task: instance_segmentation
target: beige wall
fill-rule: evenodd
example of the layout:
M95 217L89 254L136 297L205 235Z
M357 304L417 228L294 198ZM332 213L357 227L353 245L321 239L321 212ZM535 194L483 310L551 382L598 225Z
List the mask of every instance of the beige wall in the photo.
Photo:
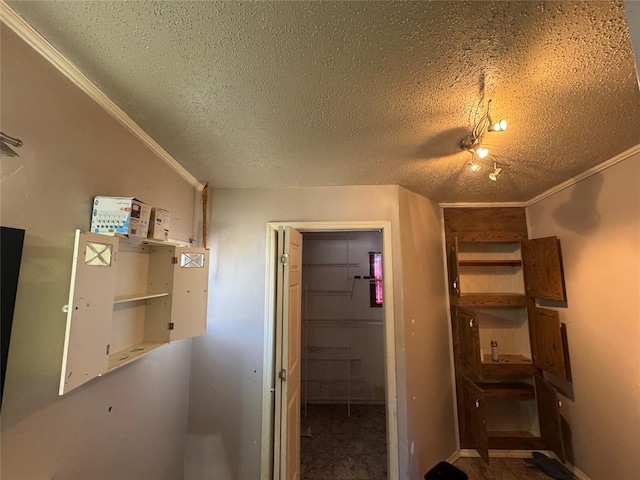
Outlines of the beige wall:
M420 478L435 464L448 458L457 448L452 376L450 331L443 256L442 214L439 206L435 202L400 188L399 202L402 263L404 316L403 320L406 379L407 414L410 472L409 479Z
M2 479L123 479L174 480L182 476L190 358L190 341L177 342L119 370L92 381L62 397L57 396L66 318L60 308L67 303L75 228L89 229L92 199L96 195L133 195L172 212L172 237L188 239L192 233L194 190L124 128L3 25L1 29L1 130L24 141L19 158L1 158L1 225L26 229L26 234L2 410Z
M527 209L531 238L556 235L560 238L564 264L568 303L568 308L558 308L562 322L566 322L573 375L574 399L564 401L564 413L572 427L576 466L592 480L631 480L640 478L640 389L638 383L640 376L640 152L630 158L542 201Z
M185 468L187 480L214 478L239 480L258 478L260 471L262 387L265 309L266 227L269 221L392 221L394 288L398 372L397 377L400 442L401 479L408 478L409 470L410 441L407 432L407 418L417 420L406 407L406 375L404 364L406 346L402 338L404 317L403 285L405 273L402 266L399 213L399 194L404 190L396 186L363 186L260 190L214 190L212 197L212 222L209 235L212 252L212 261L208 334L194 341L190 398L188 448ZM446 420L437 425L429 425L432 438L440 439L454 433L453 420L447 424ZM443 282L441 246L430 245L436 258L429 260L437 271L433 275ZM436 363L419 366L421 375L440 377L442 365L439 359ZM448 350L447 330L436 327L433 342ZM450 403L433 412L433 416L452 416ZM433 392L437 398L430 406L440 408L442 392ZM444 312L446 300L442 297L440 309ZM440 225L433 234L440 238ZM408 349L417 347L417 343L410 343ZM445 387L451 390L450 379ZM442 431L449 424L451 431Z

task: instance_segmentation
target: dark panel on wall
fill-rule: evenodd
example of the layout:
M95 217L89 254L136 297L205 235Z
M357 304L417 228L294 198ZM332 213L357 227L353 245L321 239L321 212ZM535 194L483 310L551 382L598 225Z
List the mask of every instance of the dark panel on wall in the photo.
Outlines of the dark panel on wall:
M2 362L0 399L4 389L5 377L13 318L23 245L25 231L23 230L5 227L0 227L0 252L1 292L0 296L1 320L1 329L0 333L1 347L1 360Z

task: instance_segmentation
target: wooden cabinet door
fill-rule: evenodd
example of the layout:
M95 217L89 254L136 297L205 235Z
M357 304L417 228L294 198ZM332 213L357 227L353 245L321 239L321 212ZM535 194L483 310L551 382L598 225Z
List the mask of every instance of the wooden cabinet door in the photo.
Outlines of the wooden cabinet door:
M463 383L464 407L467 420L467 431L472 444L484 460L488 463L489 459L488 439L485 415L485 400L481 389L467 377L463 377Z
M457 310L460 345L460 356L464 371L479 377L481 370L480 343L478 322L475 318L474 312L466 310Z
M451 294L457 296L460 294L458 252L458 242L457 237L454 237L449 248L448 256L449 284Z
M541 437L549 449L555 452L559 459L563 462L566 461L563 436L563 420L559 412L559 402L558 395L555 389L539 375L535 374L535 381Z
M522 255L527 295L535 298L562 301L566 301L566 296L559 240L556 236L522 241Z
M534 365L538 368L558 377L566 380L570 380L567 369L566 354L562 335L562 331L558 312L548 309L539 308L534 306L528 309L529 315L532 354Z

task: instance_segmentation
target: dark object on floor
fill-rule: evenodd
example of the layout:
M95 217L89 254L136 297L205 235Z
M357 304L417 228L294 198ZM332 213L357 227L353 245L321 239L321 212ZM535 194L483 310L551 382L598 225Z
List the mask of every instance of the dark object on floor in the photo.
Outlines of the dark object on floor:
M524 460L526 463L536 467L547 475L557 480L573 480L574 478L571 472L564 467L558 460L550 458L539 452L532 452L532 457L534 458Z
M424 477L425 480L468 480L468 475L461 470L454 466L444 461L439 463L426 473Z

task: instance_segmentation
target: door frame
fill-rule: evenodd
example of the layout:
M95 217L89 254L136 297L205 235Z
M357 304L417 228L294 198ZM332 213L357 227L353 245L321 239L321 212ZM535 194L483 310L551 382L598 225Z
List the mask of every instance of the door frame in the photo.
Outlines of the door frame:
M369 231L378 230L382 233L383 273L383 288L385 379L387 434L387 479L392 480L399 480L398 412L396 374L396 358L392 240L391 221L325 221L323 222L268 222L267 227L265 282L266 287L264 333L263 381L261 452L261 480L271 480L273 471L274 433L279 426L274 425L275 377L275 358L276 348L275 341L276 303L275 299L277 258L277 235L279 227L291 227L303 233L313 232Z

